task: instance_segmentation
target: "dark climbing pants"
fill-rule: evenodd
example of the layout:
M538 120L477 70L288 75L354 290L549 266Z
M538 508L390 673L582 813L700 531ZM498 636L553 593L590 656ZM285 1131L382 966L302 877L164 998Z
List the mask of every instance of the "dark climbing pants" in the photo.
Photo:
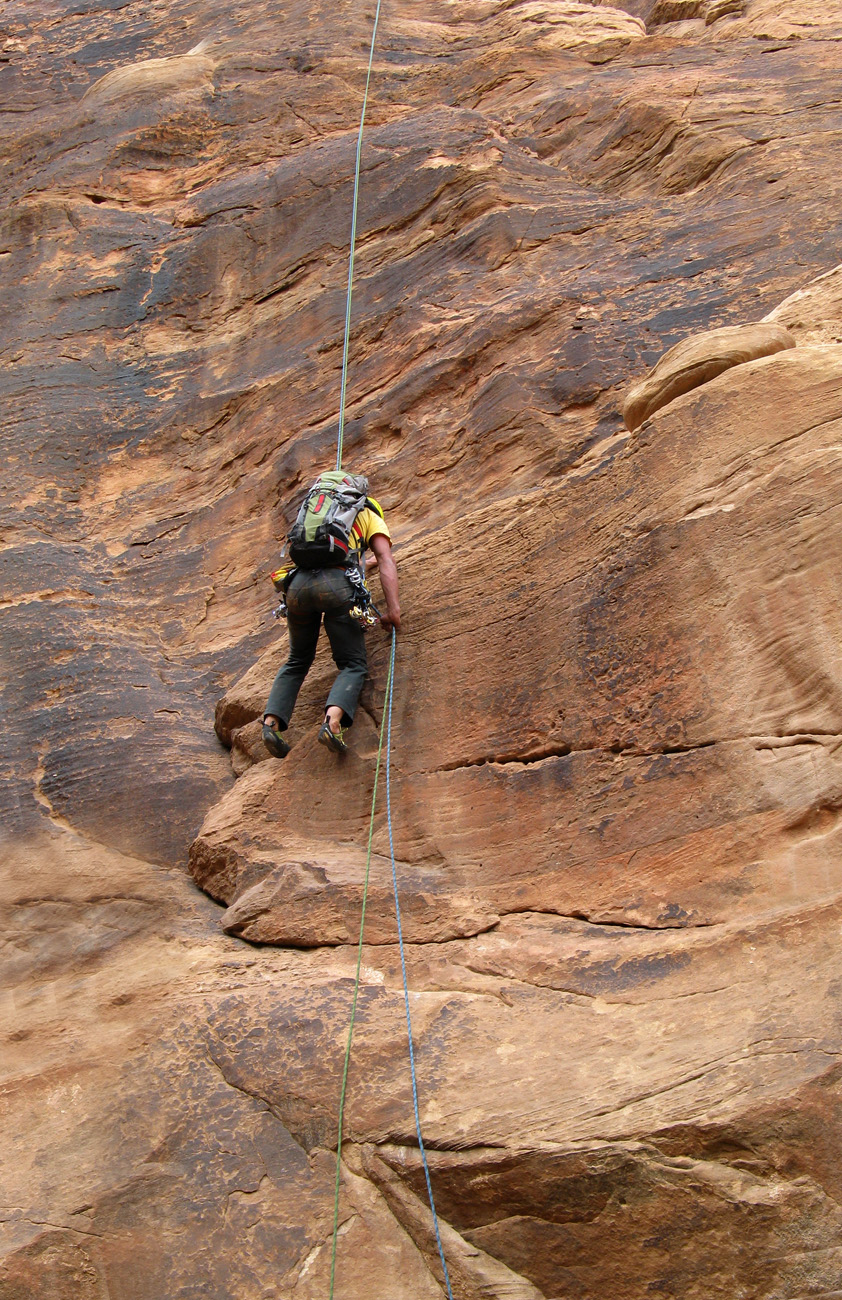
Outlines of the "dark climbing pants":
M322 617L334 660L339 672L327 699L326 707L339 706L343 711L343 725L348 726L353 722L358 700L367 672L367 662L364 630L347 612L356 602L355 591L342 568L314 570L297 570L286 592L290 651L288 659L275 678L264 713L278 717L282 731L288 726L299 691L315 657Z

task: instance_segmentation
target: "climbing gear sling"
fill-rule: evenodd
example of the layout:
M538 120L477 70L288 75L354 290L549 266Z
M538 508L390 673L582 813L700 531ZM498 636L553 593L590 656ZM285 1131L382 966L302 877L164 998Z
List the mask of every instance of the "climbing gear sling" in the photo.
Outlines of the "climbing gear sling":
M346 569L346 573L355 591L356 603L349 611L350 617L359 623L365 631L377 625L380 620L380 614L373 600L360 564L359 566L350 566Z

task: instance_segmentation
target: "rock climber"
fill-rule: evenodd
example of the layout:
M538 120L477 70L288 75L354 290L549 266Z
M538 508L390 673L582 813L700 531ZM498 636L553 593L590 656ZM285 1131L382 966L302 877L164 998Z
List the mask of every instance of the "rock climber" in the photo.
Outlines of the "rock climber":
M290 747L281 734L287 729L301 685L314 660L322 618L338 673L327 698L324 721L318 734L318 741L339 754L347 752L344 732L352 725L367 669L364 627L349 614L360 598L344 561L320 567L294 569L285 593L290 652L287 660L274 679L263 718L262 739L270 754L279 759L287 755ZM365 497L366 503L357 513L350 532L351 555L362 561L363 552L370 548L376 560L387 611L379 616L381 626L398 630L401 625L397 570L392 551L391 534L375 500Z

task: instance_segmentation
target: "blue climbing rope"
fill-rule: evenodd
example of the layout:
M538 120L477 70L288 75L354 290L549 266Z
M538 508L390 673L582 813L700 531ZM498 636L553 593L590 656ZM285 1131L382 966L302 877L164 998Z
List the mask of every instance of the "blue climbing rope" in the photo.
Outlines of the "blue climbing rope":
M392 710L396 633L393 626L385 708L387 723L386 758L385 762L387 819L391 867L404 996L415 1124L418 1144L423 1167L438 1251L448 1297L453 1300L448 1270L442 1245L438 1218L435 1205L428 1164L422 1134L419 1110L417 1080L413 1042L410 1006L394 847L391 802L390 769Z
M341 470L344 445L344 426L350 334L351 310L357 222L358 202L360 179L361 155L364 125L377 31L381 7L381 0L377 0L359 129L357 142L353 198L347 294L341 380L337 447L336 470Z
M344 1124L344 1112L351 1052L360 985L366 910L369 887L375 812L386 719L385 709L380 729L371 806L365 868L354 987L351 1012L345 1051L339 1105L336 1162L334 1188L334 1207L329 1296L333 1300L338 1240L341 1161ZM391 677L394 660L394 632L393 628L393 652L387 679L387 696L391 693Z
M424 1173L438 1251L448 1298L454 1300L443 1248L420 1121L416 1068L412 1032L410 1005L398 888L391 809L390 765L392 709L396 647L396 632L393 626L383 714L381 721L370 817L355 978L351 1015L346 1045L340 1094L334 1196L334 1214L330 1271L329 1300L333 1300L337 1254L342 1145L344 1125L344 1113L349 1067L360 985L366 909L368 894L376 802L385 733L386 741L385 769L386 777L386 805L390 855L407 1029L415 1127Z
M352 1008L346 1044L340 1093L334 1195L334 1210L329 1292L329 1300L334 1298L339 1219L339 1205L344 1113L352 1043L360 988L365 919L369 885L375 812L385 728L386 734L386 796L389 845L407 1027L415 1127L426 1183L438 1251L448 1300L454 1300L443 1248L421 1127L408 986L399 899L392 824L390 778L391 727L396 645L396 632L393 626L383 714L380 729L371 808ZM338 424L336 470L342 469L353 284L363 133L379 18L382 0L377 0L356 150L349 261Z

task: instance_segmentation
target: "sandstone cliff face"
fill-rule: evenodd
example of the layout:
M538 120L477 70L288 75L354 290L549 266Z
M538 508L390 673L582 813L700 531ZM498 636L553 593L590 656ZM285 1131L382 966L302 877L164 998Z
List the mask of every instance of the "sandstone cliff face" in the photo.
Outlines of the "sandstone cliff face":
M369 473L394 531L406 624L398 640L392 796L424 1125L455 1295L462 1300L744 1296L780 1300L842 1292L838 944L842 913L842 604L839 591L842 395L838 82L842 29L835 6L760 0L630 0L628 6L385 0L364 149L345 461ZM256 722L283 650L267 577L301 488L334 457L353 165L372 13L349 4L11 0L2 35L4 193L0 375L4 388L3 685L4 1104L2 1300L306 1300L327 1294L339 1084L352 981L387 642L371 635L371 678L345 763L314 743L331 662L322 654L300 699L284 764L266 759ZM444 1294L426 1211L413 1122L385 823L377 816L360 1008L349 1088L337 1297L431 1300Z

